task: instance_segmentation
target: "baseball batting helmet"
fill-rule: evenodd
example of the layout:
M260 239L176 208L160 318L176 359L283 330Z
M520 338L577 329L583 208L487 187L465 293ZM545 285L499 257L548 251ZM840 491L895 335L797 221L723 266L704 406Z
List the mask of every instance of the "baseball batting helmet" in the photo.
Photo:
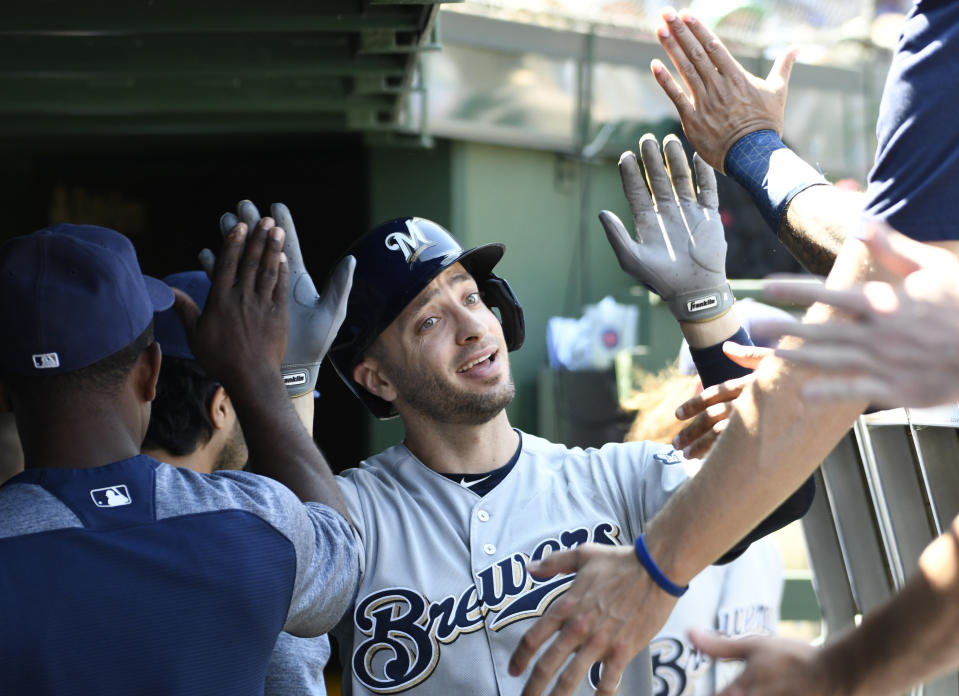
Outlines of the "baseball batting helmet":
M523 344L525 328L522 308L506 281L491 272L506 251L503 244L486 244L467 250L442 226L424 218L406 217L392 220L378 226L355 242L346 253L355 257L356 265L345 319L329 353L330 360L339 375L355 395L381 420L398 415L392 404L373 395L354 381L353 370L371 344L399 315L410 302L440 273L457 262L462 264L475 280L483 296L485 305L498 309L508 350L513 351Z

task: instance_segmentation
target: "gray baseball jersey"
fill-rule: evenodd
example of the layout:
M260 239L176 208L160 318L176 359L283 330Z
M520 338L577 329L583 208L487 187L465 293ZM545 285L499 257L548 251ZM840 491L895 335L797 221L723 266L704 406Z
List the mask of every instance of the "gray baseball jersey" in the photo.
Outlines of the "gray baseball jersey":
M426 467L402 444L393 447L341 475L340 484L361 539L362 576L355 604L334 630L345 670L344 694L519 694L529 675L510 677L507 664L522 635L572 583L572 575L537 582L526 571L527 561L584 543L630 544L686 477L679 455L670 447L646 442L610 444L600 449L573 449L522 433L522 448L516 464L500 484L483 497ZM644 651L626 668L620 693L643 696L651 692L651 671L648 651ZM575 693L580 696L594 693L600 670L597 664Z

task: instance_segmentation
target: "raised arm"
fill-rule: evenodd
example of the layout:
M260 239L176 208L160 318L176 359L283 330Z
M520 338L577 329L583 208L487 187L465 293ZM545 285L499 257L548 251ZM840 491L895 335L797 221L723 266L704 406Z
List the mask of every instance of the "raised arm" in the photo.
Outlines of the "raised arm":
M247 441L250 470L277 479L302 499L327 504L349 519L347 510L328 465L300 421L283 385L279 370L287 347L290 274L287 256L283 252L284 230L274 226L272 218L264 218L250 231L245 223L237 223L224 239L223 248L215 263L209 297L202 313L187 295L177 292L177 309L185 327L192 351L204 368L226 388L236 408Z
M820 275L828 275L851 224L856 223L865 200L862 194L841 190L829 185L824 176L781 143L789 78L797 51L787 51L774 64L766 80L751 74L733 57L719 39L687 9L679 13L668 7L662 11L664 22L656 34L687 89L683 90L659 59L652 62L653 75L677 108L687 138L708 163L745 186L777 237L807 270Z

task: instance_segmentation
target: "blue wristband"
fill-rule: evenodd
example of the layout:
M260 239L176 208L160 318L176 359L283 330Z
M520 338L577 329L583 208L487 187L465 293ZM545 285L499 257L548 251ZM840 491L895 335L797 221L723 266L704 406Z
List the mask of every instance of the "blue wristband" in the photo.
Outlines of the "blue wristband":
M731 147L724 160L725 173L742 185L749 193L772 230L778 235L782 217L791 199L802 191L811 186L828 183L821 173L803 160L786 146L773 130L761 130L746 134Z
M644 535L642 534L635 539L635 548L636 554L640 562L653 580L667 593L676 597L681 597L688 589L688 585L684 587L680 587L669 580L658 567L652 559L645 544Z

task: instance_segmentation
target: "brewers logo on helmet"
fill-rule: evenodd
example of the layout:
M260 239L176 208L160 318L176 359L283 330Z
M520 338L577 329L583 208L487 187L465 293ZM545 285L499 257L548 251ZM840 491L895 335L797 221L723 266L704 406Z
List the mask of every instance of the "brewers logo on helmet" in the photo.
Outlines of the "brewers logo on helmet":
M392 323L409 303L441 272L456 263L461 263L476 281L487 305L499 311L508 350L516 350L523 344L525 332L522 308L506 281L491 272L506 251L503 244L486 244L467 250L442 226L424 218L406 217L392 220L378 226L355 242L346 253L355 257L356 265L345 319L329 353L334 368L354 394L380 419L396 416L394 407L355 383L352 370L363 358L364 353L380 333Z

